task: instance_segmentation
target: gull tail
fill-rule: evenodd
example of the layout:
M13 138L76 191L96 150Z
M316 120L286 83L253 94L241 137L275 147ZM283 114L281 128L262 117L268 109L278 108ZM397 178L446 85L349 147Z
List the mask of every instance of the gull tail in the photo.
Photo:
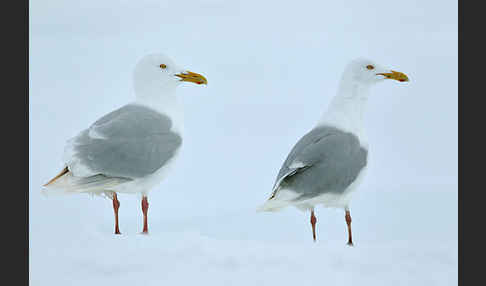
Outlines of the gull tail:
M100 174L87 177L75 177L66 166L62 171L43 186L42 193L45 195L54 194L87 193L101 194L113 187L122 183L130 181L130 179L117 177L108 177Z
M281 201L270 199L269 199L262 205L258 207L257 207L256 211L259 212L275 212L280 210L288 205L288 203Z
M292 191L288 189L278 187L280 188L275 189L269 199L262 205L257 208L256 212L272 212L279 211L284 208L295 203L294 201L299 195Z

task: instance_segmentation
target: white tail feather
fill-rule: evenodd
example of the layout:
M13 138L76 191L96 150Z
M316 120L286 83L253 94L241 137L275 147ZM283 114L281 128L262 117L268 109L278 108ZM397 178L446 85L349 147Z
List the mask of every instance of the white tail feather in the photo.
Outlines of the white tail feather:
M286 202L270 199L256 209L257 212L273 212L278 211L287 206L288 206L288 203Z
M278 211L290 205L294 205L295 203L293 200L299 196L298 194L291 190L287 189L278 188L274 192L270 198L261 206L257 208L257 212L269 211L270 212Z

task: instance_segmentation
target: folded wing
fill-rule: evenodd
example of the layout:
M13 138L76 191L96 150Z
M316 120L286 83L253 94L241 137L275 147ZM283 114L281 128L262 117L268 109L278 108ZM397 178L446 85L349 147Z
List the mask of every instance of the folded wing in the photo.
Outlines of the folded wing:
M119 177L133 179L143 177L153 173L166 164L175 154L182 143L182 139L179 134L171 130L172 124L171 119L167 116L149 108L131 103L102 117L91 126L69 141L64 153L64 159L67 166L74 176L85 177L101 174L110 177Z
M284 188L288 188L299 194L297 200L316 196L327 192L342 193L355 180L362 169L366 166L367 160L367 150L361 146L359 140L354 134L342 131L332 127L317 127L301 138L292 149L280 170L275 182L271 198L275 196L279 189Z

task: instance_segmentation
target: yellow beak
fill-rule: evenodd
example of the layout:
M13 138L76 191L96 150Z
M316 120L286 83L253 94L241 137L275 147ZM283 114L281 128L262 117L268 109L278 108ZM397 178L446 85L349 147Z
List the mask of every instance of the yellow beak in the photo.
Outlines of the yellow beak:
M176 74L176 76L181 78L180 82L181 81L192 82L198 84L206 84L207 86L207 81L205 77L199 74L188 71L178 74Z
M395 71L392 70L390 73L379 73L376 75L382 75L386 77L388 79L393 79L398 81L403 82L409 81L408 77L403 73Z

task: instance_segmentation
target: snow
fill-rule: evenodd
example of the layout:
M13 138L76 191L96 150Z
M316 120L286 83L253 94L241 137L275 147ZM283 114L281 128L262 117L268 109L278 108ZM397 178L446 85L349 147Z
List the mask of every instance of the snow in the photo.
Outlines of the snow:
M315 244L263 243L258 241L213 239L195 232L182 232L146 236L138 235L115 237L105 234L95 233L72 240L68 245L46 253L43 258L54 263L39 265L31 275L31 285L222 285L318 285L322 283L336 285L457 285L455 255L448 244L441 242L414 242L376 243L349 248L340 242L330 242Z
M413 194L421 196L422 200L415 201L401 188L376 191L364 190L356 196L351 212L353 220L354 247L347 247L344 213L338 210L317 208L318 242L313 244L308 215L291 208L278 213L257 213L250 209L203 216L189 210L185 212L171 212L170 208L163 210L164 216L150 216L158 208L167 208L156 200L152 200L149 211L149 235L140 234L142 223L138 197L131 195L120 196L121 227L122 235L114 236L112 211L109 200L80 196L68 198L44 197L42 203L53 209L48 218L32 218L30 246L30 285L271 285L396 285L457 285L457 198L454 186L418 189L416 185ZM440 203L432 208L425 202L440 195ZM81 199L87 207L83 209L68 208ZM60 217L55 215L55 208L61 204L59 212L66 208ZM100 207L101 212L89 212ZM66 221L64 215L73 219Z

